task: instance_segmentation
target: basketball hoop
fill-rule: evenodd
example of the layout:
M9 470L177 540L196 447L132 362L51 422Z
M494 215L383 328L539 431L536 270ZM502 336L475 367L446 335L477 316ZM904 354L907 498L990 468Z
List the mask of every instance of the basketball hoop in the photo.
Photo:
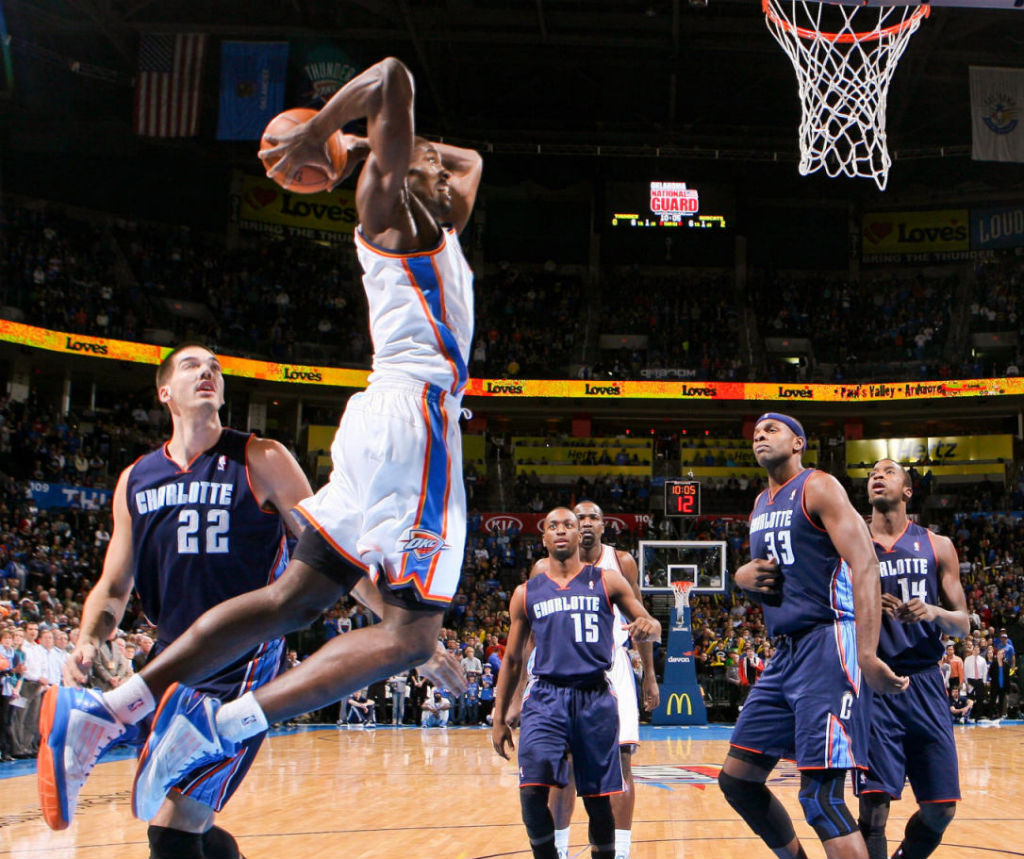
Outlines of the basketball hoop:
M675 602L676 618L676 625L680 626L684 624L684 609L689 607L689 597L690 591L693 586L693 582L685 581L676 581L671 583Z
M888 89L898 63L911 36L930 13L929 5L869 7L844 5L806 0L761 0L769 30L788 55L796 71L802 110L799 173L804 176L822 169L832 178L841 175L874 179L880 191L885 189L891 161L886 140L886 110Z

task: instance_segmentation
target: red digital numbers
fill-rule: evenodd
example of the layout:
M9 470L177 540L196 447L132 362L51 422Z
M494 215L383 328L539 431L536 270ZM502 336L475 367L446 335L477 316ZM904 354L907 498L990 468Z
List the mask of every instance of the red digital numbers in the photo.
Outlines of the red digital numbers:
M695 516L700 515L700 482L695 480L665 480L665 514L669 516Z

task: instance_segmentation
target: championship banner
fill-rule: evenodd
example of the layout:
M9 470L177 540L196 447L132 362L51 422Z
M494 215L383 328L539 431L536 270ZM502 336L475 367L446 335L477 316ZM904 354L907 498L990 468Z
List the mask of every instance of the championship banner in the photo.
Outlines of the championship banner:
M1024 162L1024 128L1021 124L1024 101L1024 69L971 66L970 71L972 138L972 159L977 160L1013 162Z
M283 109L288 55L288 42L223 42L221 48L221 76L218 127L216 137L220 140L258 140L269 121Z
M39 509L60 508L73 508L87 510L97 510L110 506L113 494L112 490L90 488L64 484L55 484L38 481L29 481L29 495L34 505Z
M481 513L480 533L493 534L513 530L523 533L541 533L543 529L544 514L532 513L492 513ZM605 514L604 521L606 530L614 534L626 531L634 534L653 526L653 516L649 514Z
M1013 248L1024 247L1024 206L1016 206L975 210L971 210L971 248L977 250L999 248Z
M950 209L925 211L865 213L862 222L863 254L865 261L923 255L929 258L941 259L945 255L970 251L970 224L968 209Z
M298 194L283 189L270 179L244 174L238 174L239 192L238 224L242 229L281 236L299 236L315 240L335 242L351 242L357 221L354 190L342 189L315 194Z

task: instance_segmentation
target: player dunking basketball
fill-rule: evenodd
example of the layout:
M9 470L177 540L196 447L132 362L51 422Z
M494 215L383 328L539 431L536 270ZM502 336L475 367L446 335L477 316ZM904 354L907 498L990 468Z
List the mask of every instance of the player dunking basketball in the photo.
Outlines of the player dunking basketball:
M718 779L727 801L779 857L805 857L788 814L764 783L780 757L794 757L801 774L800 800L806 819L822 841L828 858L867 859L865 843L843 797L846 770L867 765L867 723L859 695L861 675L879 693L898 693L907 688L907 678L897 676L876 654L881 610L877 563L868 532L840 484L832 477L801 465L806 436L799 422L784 414L766 413L754 424L753 453L768 475L768 487L756 500L750 521L751 561L735 572L736 585L762 600L767 631L778 639L777 652L748 697L731 738L731 748Z
M288 559L282 514L312 492L296 461L279 443L222 427L218 411L224 403L224 383L219 361L211 351L197 344L182 344L161 361L156 376L158 396L171 413L172 438L159 449L138 459L119 476L113 499L114 530L107 549L101 577L85 601L79 641L64 667L65 684L75 687L85 684L100 647L121 619L133 587L137 590L147 617L159 627L151 658L167 647L202 613L227 598L262 587L282 573ZM199 767L189 772L165 798L148 831L151 857L228 857L238 855L232 837L213 824L214 815L232 796L251 765L264 737L261 732L241 744L229 767ZM203 691L230 700L273 679L281 661L283 638L274 638L247 651L201 684ZM53 786L65 761L54 756L50 728L38 754L40 778ZM70 820L74 797L60 804L42 804L50 826L63 829ZM66 690L64 701L90 702L85 691ZM55 687L47 695L45 708L58 707L58 693Z
M223 603L205 614L113 698L94 701L97 712L86 719L83 707L57 708L60 724L50 728L85 761L68 771L53 795L76 796L93 762L122 730L161 703L136 779L133 803L137 817L152 819L169 784L200 763L223 762L268 725L323 706L373 682L428 659L435 651L443 614L457 587L465 541L465 512L459 420L473 325L472 275L456 237L471 216L483 165L478 153L416 138L413 117L414 83L406 66L389 57L349 81L313 119L277 140L261 157L280 158L270 172L288 175L313 164L339 180L324 151L327 137L353 119L367 118L367 139L346 138L350 163L367 158L357 184L357 252L363 268L375 354L369 389L350 398L332 446L333 471L327 486L295 509L309 523L286 570L274 584ZM194 685L264 640L305 626L368 575L377 579L384 601L382 622L334 638L300 665L255 691L225 705L175 682ZM466 684L457 660L448 657L429 670L436 682L460 690Z
M872 859L886 859L888 854L885 830L891 798L899 799L908 777L919 807L906 826L904 839L894 855L897 859L924 859L936 849L960 799L957 757L946 688L938 663L944 651L942 634L965 637L970 627L957 554L952 541L908 520L906 507L913 493L910 477L897 462L885 458L874 465L868 478L868 498L872 508L870 528L880 569L883 613L878 655L894 670L909 677L908 692L897 697L876 696L868 689L871 738L868 772L859 772L854 786L860 797L859 824Z
M516 589L510 603L511 629L496 692L492 739L496 751L507 759L513 746L507 711L522 672L525 648L531 631L535 640L533 676L523 698L519 755L520 795L523 817L535 859L555 859L554 822L547 803L550 787L565 787L569 776L566 749L572 754L575 782L588 813L592 856L610 859L615 855L614 826L609 798L623 789L618 750L618 708L607 677L617 648L613 637L614 605L629 619L628 632L637 641L652 641L660 638L660 624L645 610L627 581L614 567L602 569L581 560L579 553L580 529L576 515L567 508L555 508L544 519L544 544L549 554L547 568Z
M613 633L616 646L609 678L616 696L618 707L620 762L623 778L623 790L612 795L611 803L615 824L615 859L629 859L631 848L631 832L636 799L631 767L631 759L639 744L639 718L633 670L627 651L626 623L616 607ZM583 564L592 564L600 569L617 570L623 575L637 600L642 602L637 565L631 555L602 542L605 526L602 509L594 502L582 501L573 508L580 524L579 558ZM555 824L555 843L561 859L568 855L570 826L576 796L575 785L570 769L570 780L566 787L551 789L550 805ZM652 642L638 640L636 647L640 654L644 669L643 686L644 707L651 712L659 705L660 693L654 671ZM541 559L534 564L530 579L547 570L548 559Z

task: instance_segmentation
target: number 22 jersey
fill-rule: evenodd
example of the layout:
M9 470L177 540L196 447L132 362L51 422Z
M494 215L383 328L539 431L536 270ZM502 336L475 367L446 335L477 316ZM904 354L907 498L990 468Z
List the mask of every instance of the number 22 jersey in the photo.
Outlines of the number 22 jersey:
M132 521L132 546L135 583L145 614L158 628L158 645L165 646L183 633L201 614L223 601L261 587L276 579L284 569L289 557L282 518L277 512L261 509L253 493L247 467L247 448L254 435L224 428L218 442L182 468L167 455L166 444L136 461L127 480L126 499Z

